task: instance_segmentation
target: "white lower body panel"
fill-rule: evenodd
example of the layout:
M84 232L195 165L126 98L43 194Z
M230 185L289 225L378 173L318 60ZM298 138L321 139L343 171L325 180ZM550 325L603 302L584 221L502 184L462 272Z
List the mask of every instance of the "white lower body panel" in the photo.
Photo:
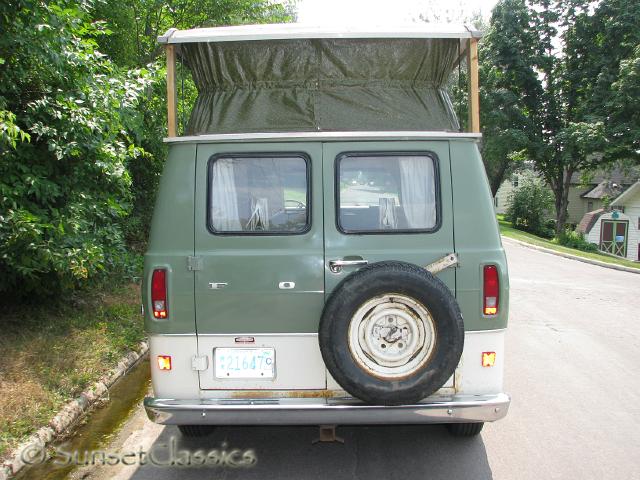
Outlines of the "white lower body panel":
M326 389L326 371L318 345L317 335L295 334L291 335L199 335L198 340L199 355L207 357L208 368L200 372L200 388L204 390L293 390ZM222 378L216 378L214 374L213 353L215 348L230 348L228 347L249 348L275 348L275 377L267 379L255 378L251 379L243 378L226 379ZM254 343L236 343L236 338L250 337L254 339Z
M179 335L151 335L150 347L153 389L157 398L174 399L256 398L331 398L348 396L327 371L321 356L316 334L258 335L232 335ZM504 343L505 330L466 332L464 349L460 363L455 373L435 395L482 395L503 393ZM215 378L213 349L220 347L235 347L243 348L258 347L275 348L276 372L273 379L249 379L243 378L225 379ZM172 371L160 371L156 361L157 355L172 355ZM482 367L482 352L496 352L496 361L493 367ZM236 343L236 337L254 337L254 343Z
M507 330L478 331L466 332L464 349L462 357L455 374L455 388L457 393L471 395L497 394L503 392L503 378L505 354L504 349L504 338ZM492 367L482 367L482 352L496 352L495 363Z

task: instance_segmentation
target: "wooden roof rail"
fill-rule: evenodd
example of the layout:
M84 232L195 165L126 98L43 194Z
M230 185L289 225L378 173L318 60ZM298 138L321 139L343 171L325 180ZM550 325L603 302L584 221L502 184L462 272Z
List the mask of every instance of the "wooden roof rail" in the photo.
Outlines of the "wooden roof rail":
M469 117L468 130L472 133L480 133L479 90L479 75L478 52L478 38L471 38L467 49L468 81L469 94L468 105Z
M166 58L166 72L167 76L166 80L167 90L167 123L168 137L177 137L177 113L176 68L176 59L175 44L165 44Z

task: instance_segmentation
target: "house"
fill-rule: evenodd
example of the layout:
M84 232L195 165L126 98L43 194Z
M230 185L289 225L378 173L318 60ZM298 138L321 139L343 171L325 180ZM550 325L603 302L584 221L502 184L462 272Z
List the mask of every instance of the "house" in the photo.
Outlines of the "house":
M597 245L601 251L636 261L640 261L640 180L626 190L611 202L611 209L602 208L586 213L581 220L576 230L584 235L586 241Z
M597 172L590 178L584 181L580 172L574 173L571 179L568 198L567 223L575 225L579 223L586 213L603 208L605 204L618 196L640 178L640 169L636 168L628 172L624 172L618 169L608 172ZM511 193L526 179L538 175L529 167L514 174L503 182L494 199L496 213L506 213Z
M610 202L635 183L634 182L640 178L637 170L632 170L628 172L624 172L615 168L612 172L598 172L590 179L586 182L582 181L580 173L575 173L572 177L568 200L569 199L567 223L576 225L581 220L586 213L603 208Z
M524 181L538 177L531 167L526 167L516 172L502 182L494 198L494 207L497 214L505 214L509 205L511 195L519 186Z

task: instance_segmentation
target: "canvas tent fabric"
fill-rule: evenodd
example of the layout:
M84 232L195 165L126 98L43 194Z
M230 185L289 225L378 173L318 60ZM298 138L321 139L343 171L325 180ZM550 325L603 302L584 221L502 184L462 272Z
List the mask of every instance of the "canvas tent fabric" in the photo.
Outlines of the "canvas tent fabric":
M199 93L186 128L185 135L197 135L223 133L333 131L459 131L459 125L446 86L460 53L459 38L441 38L392 39L384 38L342 39L316 39L311 38L252 41L206 42L179 44L178 55L191 71Z

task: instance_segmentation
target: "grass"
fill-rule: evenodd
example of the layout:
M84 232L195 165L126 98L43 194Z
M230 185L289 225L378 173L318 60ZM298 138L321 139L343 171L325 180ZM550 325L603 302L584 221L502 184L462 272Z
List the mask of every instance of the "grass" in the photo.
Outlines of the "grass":
M632 268L640 269L640 263L596 252L587 252L559 245L553 241L516 229L509 222L504 219L504 215L497 215L501 233L503 236L560 252L566 253L585 258Z
M50 306L18 306L5 308L0 318L0 350L2 357L0 372L0 457L4 458L8 452L40 427L46 425L62 406L79 394L117 364L118 360L143 339L143 320L140 314L139 288L133 285L122 287L114 287L110 292L75 294L64 302Z

